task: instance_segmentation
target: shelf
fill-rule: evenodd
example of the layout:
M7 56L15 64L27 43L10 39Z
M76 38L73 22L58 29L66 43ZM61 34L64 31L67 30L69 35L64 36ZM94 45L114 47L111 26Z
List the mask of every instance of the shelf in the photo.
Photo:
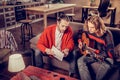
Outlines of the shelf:
M0 13L0 15L3 15L5 13Z
M16 13L15 8L18 7L20 11L24 9L26 7L30 7L39 6L42 4L39 2L34 2L30 3L26 3L21 5L16 5L4 6L0 6L0 13L1 19L0 20L2 20L1 25L3 26L1 27L0 28L1 29L12 29L20 26L20 24L18 24L17 20L16 22L16 17L20 18L19 17L21 17L19 16L15 14L15 11ZM31 15L33 16L30 16L33 21L33 23L39 21L44 19L42 18L41 20L40 16L36 15ZM21 15L22 18L25 14L21 14Z
M6 24L9 23L15 22L17 21L14 20L6 22Z
M14 11L10 11L8 12L4 12L7 13L14 13Z

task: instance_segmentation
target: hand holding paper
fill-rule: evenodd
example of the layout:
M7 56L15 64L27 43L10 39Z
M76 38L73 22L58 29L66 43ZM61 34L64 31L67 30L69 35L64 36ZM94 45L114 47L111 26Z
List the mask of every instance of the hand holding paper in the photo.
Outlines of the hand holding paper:
M69 53L69 49L64 49L62 52L64 53L64 57L68 57L67 56Z
M54 54L53 56L59 60L62 61L64 56L64 53L63 53L54 46L53 45L51 50L55 53Z
M46 47L45 53L46 51L46 54L50 55L54 55L54 53L51 49L47 48Z

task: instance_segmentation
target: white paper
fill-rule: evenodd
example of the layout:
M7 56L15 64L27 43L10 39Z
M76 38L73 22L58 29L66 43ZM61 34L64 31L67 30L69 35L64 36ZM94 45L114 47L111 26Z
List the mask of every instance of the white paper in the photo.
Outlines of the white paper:
M62 61L64 56L64 53L63 53L55 47L53 46L52 45L52 50L54 53L54 55L53 56L59 60Z

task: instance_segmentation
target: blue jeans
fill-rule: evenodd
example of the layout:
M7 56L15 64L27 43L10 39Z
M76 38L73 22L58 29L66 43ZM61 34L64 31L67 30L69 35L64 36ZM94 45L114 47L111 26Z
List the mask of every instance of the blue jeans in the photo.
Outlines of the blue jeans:
M87 63L88 64L91 63L91 64L95 62L97 62L99 65L99 67L97 67L96 76L96 80L102 80L102 79L110 68L110 65L104 61L100 63L96 61L93 57L92 57L83 56L79 58L77 62L79 72L81 80L92 80L91 77L88 67ZM113 64L113 60L109 58L106 58L107 61L111 64Z
M75 58L76 60L75 55L75 54L71 52L72 53L68 53L70 54L66 57L64 57L64 60L68 62L70 65L69 72L71 73L75 73L75 68L76 70L75 66L76 62ZM44 54L39 50L37 48L35 51L35 58L36 66L39 67L43 67L43 56L48 56ZM51 58L49 58L49 64L53 64L51 62Z

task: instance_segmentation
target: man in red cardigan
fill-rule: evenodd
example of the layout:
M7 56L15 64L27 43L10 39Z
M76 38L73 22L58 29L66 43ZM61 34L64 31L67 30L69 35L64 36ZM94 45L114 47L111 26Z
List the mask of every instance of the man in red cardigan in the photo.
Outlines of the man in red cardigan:
M53 47L51 46L54 46L62 52L63 52L64 56L64 60L68 61L70 64L70 75L75 72L74 68L75 69L74 65L75 67L75 61L73 57L73 54L71 53L73 49L74 45L74 42L72 37L73 33L72 30L69 25L69 18L63 14L59 16L57 20L57 24L52 24L54 25L49 26L44 30L40 36L39 41L38 39L37 47L40 51L40 55L37 55L36 58L36 63L40 62L39 63L39 64L35 66L42 67L43 67L43 62L42 57L43 55L52 56L54 55L54 53L51 48Z

